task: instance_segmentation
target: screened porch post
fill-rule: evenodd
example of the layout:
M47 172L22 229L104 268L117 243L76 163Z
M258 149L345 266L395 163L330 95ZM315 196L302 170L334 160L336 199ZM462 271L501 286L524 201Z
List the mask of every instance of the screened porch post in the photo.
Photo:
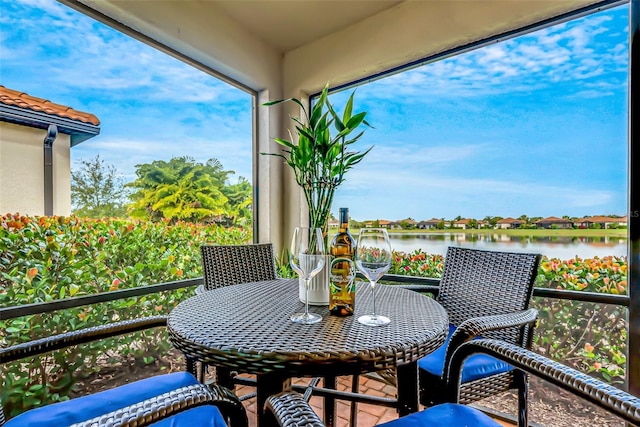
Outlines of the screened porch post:
M627 373L629 392L640 397L640 205L638 201L640 194L640 173L634 173L634 165L640 161L640 104L637 96L632 95L636 90L640 90L640 0L630 0L629 49L629 169L628 173L629 177L629 255L628 260L629 270L629 293L630 301L628 314L629 318L628 356Z

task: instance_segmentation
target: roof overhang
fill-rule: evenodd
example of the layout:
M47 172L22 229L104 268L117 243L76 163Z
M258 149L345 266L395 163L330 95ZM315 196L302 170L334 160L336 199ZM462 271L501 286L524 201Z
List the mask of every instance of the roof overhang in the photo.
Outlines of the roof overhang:
M332 87L343 85L445 52L486 40L562 16L590 8L610 5L613 1L583 0L432 0L428 1L388 0L333 1L329 0L173 0L153 1L123 0L58 0L106 22L128 29L133 33L220 74L239 86L256 91L280 85L284 93L299 91L313 93L319 91L328 80Z
M40 129L48 129L49 125L54 124L57 126L59 132L71 135L70 136L72 147L97 135L100 133L100 127L90 124L58 116L31 110L12 105L0 104L0 121L4 121Z

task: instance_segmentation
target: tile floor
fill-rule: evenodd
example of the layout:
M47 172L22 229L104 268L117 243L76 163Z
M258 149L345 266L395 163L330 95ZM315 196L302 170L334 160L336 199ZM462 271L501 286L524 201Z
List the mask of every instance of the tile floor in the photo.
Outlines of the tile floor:
M396 409L377 405L359 403L356 427L372 427L385 422L397 419L398 415ZM367 377L360 376L359 392L361 393L383 397L390 397L395 398L395 388L384 383ZM349 402L343 401L337 401L336 422L336 427L349 427L349 422L350 406ZM249 422L249 427L256 427L256 401L255 397L246 400L243 402L247 411ZM323 398L314 395L310 400L310 404L316 413L322 417L323 409ZM351 377L339 377L337 390L351 391ZM236 390L238 397L256 390L248 386L237 386ZM309 379L294 379L293 384L308 384ZM498 422L507 427L513 427L513 425L499 421Z
M378 424L398 418L396 409L377 405L366 404L358 403L357 426L372 427ZM360 376L359 392L366 394L384 397L395 397L395 388L378 381ZM337 401L336 420L336 427L345 427L349 426L350 403L345 401ZM251 398L243 402L247 411L249 419L249 427L256 427L256 398ZM310 400L310 404L316 413L322 416L323 410L323 398L316 396L312 396ZM350 391L351 387L351 377L339 377L338 381L337 390L343 390ZM256 389L246 386L237 386L236 391L239 396L249 393ZM296 384L307 384L309 379L296 379L292 382Z

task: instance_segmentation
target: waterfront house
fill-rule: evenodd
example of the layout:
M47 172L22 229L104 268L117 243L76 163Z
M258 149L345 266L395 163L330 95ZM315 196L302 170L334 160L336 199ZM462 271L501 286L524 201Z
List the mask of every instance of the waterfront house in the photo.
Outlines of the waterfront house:
M543 228L548 229L552 228L563 229L568 229L573 228L573 222L569 220L562 218L554 217L552 216L536 221L535 224L538 228Z
M605 229L607 228L611 228L612 225L619 227L627 227L627 216L621 217L595 216L591 217L586 217L574 220L575 225L581 228L592 228L597 227Z
M503 229L516 229L525 224L526 222L522 220L509 217L496 221L496 228Z
M444 221L442 219L432 218L432 219L425 221L421 221L416 224L418 229L437 229L439 224Z
M473 226L477 224L477 221L476 221L472 219L461 219L453 222L453 226L454 228L465 229L474 228Z

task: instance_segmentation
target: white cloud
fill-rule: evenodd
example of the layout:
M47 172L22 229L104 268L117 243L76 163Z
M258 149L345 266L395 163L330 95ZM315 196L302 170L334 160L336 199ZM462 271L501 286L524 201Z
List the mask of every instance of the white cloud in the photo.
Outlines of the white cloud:
M625 73L628 59L627 46L619 43L613 50L601 48L607 42L606 38L621 32L610 16L587 16L575 22L564 23L523 36L414 69L376 82L374 91L367 92L367 96L389 99L399 96L425 94L441 97L459 96L480 97L488 94L525 92L560 82L570 82L576 85L583 84L605 73Z

